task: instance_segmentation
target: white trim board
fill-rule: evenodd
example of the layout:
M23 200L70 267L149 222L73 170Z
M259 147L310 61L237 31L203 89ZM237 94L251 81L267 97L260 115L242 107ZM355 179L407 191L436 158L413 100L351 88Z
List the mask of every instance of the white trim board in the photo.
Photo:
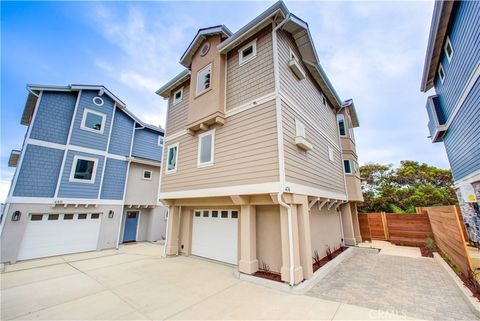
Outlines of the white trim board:
M339 193L327 191L320 189L286 181L285 183L286 189L287 187L291 190L288 191L289 193L300 194L311 196L326 198L341 200L347 200L347 196L348 195Z
M277 193L280 191L280 186L279 182L269 182L271 183L252 184L220 187L203 189L187 190L183 191L167 192L162 192L158 195L160 199L189 198L194 197L214 197L219 196L242 195L262 194Z
M473 183L479 181L480 181L480 170L478 170L460 179L455 181L454 184L457 188L463 183L467 182L468 183Z

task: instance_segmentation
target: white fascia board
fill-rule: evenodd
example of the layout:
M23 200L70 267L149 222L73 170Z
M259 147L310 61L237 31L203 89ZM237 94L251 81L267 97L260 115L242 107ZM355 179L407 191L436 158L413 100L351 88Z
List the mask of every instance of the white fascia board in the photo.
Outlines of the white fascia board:
M299 184L290 182L285 182L285 187L289 189L289 193L306 195L310 196L341 200L346 201L347 199L347 195L342 193L333 192L311 187Z
M248 195L261 194L278 193L280 190L280 186L279 182L272 182L270 183L252 184L244 185L230 186L214 188L200 189L182 191L174 192L160 192L159 197L161 199L191 198L194 197L214 197L236 195Z

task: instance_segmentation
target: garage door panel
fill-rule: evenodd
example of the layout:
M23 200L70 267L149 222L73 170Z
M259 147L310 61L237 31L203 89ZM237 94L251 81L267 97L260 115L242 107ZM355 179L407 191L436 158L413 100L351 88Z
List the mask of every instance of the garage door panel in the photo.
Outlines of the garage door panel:
M76 214L74 220L64 220L62 215L56 220L48 220L48 215L43 215L43 219L38 221L29 220L27 224L17 259L23 260L65 254L88 251L96 250L100 228L101 216L97 219L92 219L89 214L86 219L78 219Z
M230 210L227 218L221 217L211 217L211 210L208 217L204 217L202 212L202 216L196 216L194 212L192 235L192 254L216 260L233 264L237 264L237 218L232 218Z

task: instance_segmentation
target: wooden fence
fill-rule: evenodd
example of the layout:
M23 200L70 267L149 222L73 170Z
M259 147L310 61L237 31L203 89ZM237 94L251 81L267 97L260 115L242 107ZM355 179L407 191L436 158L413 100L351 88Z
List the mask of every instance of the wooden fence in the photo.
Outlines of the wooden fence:
M429 219L427 214L401 214L380 212L382 213L367 213L365 214L359 213L359 222L362 239L367 240L385 240L400 245L419 246L425 244L425 239L429 237L433 237L432 228L431 230Z
M363 240L386 240L398 245L420 246L425 244L425 239L429 237L434 238L439 249L450 257L451 259L462 271L466 275L473 269L466 245L466 233L459 208L455 206L438 206L434 207L418 208L416 214L372 213L358 213L361 236Z

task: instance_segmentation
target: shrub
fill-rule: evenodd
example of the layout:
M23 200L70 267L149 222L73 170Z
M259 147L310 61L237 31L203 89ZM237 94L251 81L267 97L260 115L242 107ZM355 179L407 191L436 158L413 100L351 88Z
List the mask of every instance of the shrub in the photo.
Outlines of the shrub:
M431 251L436 251L437 248L436 245L435 241L431 238L429 237L425 239L425 247Z
M315 265L320 266L320 262L321 258L319 256L318 250L316 250L315 249L314 254L312 258L314 262L314 264L317 264Z

